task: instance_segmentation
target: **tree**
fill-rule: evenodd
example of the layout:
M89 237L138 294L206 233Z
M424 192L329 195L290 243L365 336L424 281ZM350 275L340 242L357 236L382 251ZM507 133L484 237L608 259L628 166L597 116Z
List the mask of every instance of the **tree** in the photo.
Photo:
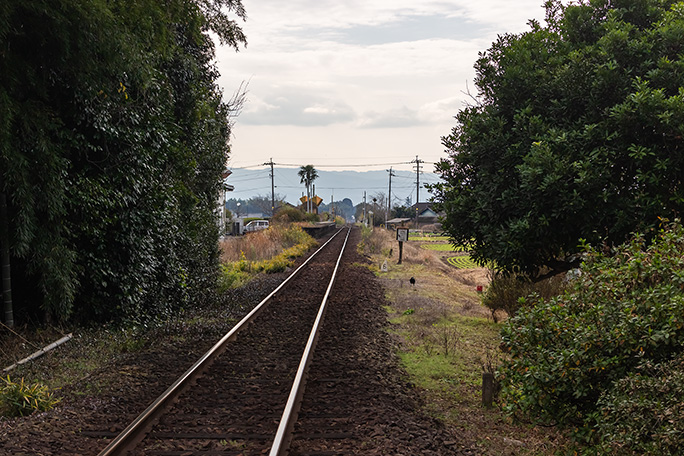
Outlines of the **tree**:
M663 217L677 217L684 204L684 61L680 55L684 44L684 7L680 3L664 0L595 0L565 7L555 0L546 2L547 26L532 21L530 31L517 35L502 35L476 62L477 102L457 114L457 126L442 141L449 156L436 166L444 182L431 187L439 208L446 213L443 226L457 244L470 245L475 259L482 263L492 260L504 271L520 271L537 278L579 265L578 246L582 238L595 245L615 245L624 242L633 231L647 232Z
M12 263L12 288L15 307L25 316L66 319L75 314L81 319L141 319L163 314L191 299L204 299L212 289L218 257L215 205L227 156L232 114L237 106L223 102L213 62L214 46L209 31L215 32L224 42L237 46L245 38L228 13L245 18L240 0L173 0L166 2L109 0L54 2L43 0L7 0L0 9L0 193L7 195L7 243Z
M313 195L313 182L317 179L318 175L317 171L313 165L304 165L306 166L301 166L298 172L298 176L300 177L300 183L303 183L305 185L307 197L307 212L311 212L312 208L311 202L311 198L316 195Z
M392 209L392 218L411 218L415 216L415 211L410 209L412 208L411 207L403 206L394 206Z
M275 207L276 211L282 206L284 205L285 201L284 197L279 194L275 194L272 201L271 196L264 196L260 195L250 198L248 201L249 207L257 209L264 214L270 214L272 211L272 204L275 200Z
M374 226L378 226L385 223L388 218L387 209L387 194L383 192L378 192L373 194L371 199L372 203L373 218L372 222Z

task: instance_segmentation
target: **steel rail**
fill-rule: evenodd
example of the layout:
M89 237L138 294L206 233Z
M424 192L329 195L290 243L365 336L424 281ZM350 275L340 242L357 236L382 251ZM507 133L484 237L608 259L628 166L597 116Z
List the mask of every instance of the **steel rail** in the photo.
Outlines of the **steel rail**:
M237 337L237 333L254 320L268 301L283 287L343 230L341 228L311 255L291 274L239 322L181 376L163 393L153 402L108 445L97 456L110 456L119 455L142 440L144 432L172 401L179 396L195 375L205 369L213 359L221 353L227 343Z
M352 229L348 229L346 237L334 269L327 289L321 304L315 321L308 339L306 347L302 356L288 400L279 424L277 432L270 451L269 456L279 456L286 455L289 450L293 429L296 422L302 397L305 389L305 381L309 366L313 357L314 350L318 339L319 332L327 306L327 301L334 283L337 273L351 230Z

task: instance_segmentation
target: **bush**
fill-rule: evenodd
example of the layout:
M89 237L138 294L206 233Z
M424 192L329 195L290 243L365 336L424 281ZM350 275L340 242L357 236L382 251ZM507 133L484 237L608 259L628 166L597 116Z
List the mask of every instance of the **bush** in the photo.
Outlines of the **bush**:
M3 416L13 417L29 415L36 411L46 411L52 409L60 400L54 397L53 393L49 391L47 386L36 383L32 385L25 384L23 377L19 382L12 381L9 376L2 378L4 384L0 389L0 407Z
M285 223L300 222L304 221L304 213L300 210L294 207L287 206L282 208L276 213L272 219L273 223Z
M644 364L635 372L616 382L614 388L602 397L599 403L601 410L600 432L603 442L602 447L603 453L624 454L632 453L640 455L649 454L668 456L680 455L684 444L684 422L681 418L684 414L684 404L681 399L684 395L684 355L680 354L675 360L660 365Z
M304 221L310 222L313 223L320 222L320 220L321 220L319 215L314 213L305 213L304 216Z
M521 299L535 293L545 299L549 299L561 293L564 286L564 280L562 276L557 276L538 282L532 282L526 275L508 274L494 272L494 275L482 297L482 301L483 305L490 309L493 317L498 309L505 311L508 316L515 316L521 304Z
M512 356L499 372L506 411L548 423L558 423L576 428L576 438L596 442L595 427L602 418L599 398L612 388L613 384L634 374L643 363L657 364L669 361L684 349L684 231L679 223L655 234L652 244L646 250L643 236L638 236L620 248L610 257L590 249L580 276L563 295L549 300L536 297L523 300L525 305L502 328L503 347Z

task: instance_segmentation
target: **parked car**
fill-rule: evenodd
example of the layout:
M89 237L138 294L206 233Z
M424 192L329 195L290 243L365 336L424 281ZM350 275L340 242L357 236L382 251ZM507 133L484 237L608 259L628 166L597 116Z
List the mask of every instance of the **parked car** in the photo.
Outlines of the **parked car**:
M266 229L269 227L269 221L267 220L253 220L248 223L244 226L243 230L243 234L250 232L253 232Z

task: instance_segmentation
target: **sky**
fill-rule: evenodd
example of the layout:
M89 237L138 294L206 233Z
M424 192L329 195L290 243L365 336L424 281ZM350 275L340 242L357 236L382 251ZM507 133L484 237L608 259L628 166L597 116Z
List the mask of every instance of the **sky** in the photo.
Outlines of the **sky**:
M216 65L221 76L218 81L227 101L241 86L246 88L246 101L233 129L228 167L257 169L272 159L278 165L298 167L309 163L322 170L355 170L388 169L412 170L415 158L424 162L426 171L433 169L434 163L446 157L440 138L449 134L455 123L454 117L476 93L474 64L479 52L487 50L500 34L529 31L528 21L533 18L543 23L545 13L542 0L290 0L243 0L248 18L242 25L249 44L238 52L226 47L218 47Z

